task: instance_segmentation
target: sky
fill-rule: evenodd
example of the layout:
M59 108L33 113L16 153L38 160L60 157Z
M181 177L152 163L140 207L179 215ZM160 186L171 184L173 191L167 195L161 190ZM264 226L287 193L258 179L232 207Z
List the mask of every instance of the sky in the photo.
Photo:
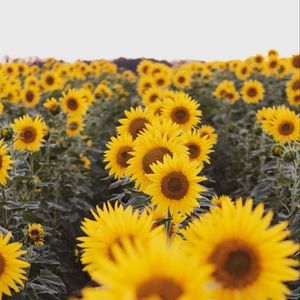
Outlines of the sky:
M267 50L271 48L279 49L281 56L289 56L299 51L299 0L115 0L0 0L0 58L4 55L19 57L38 56L42 58L49 57L54 57L68 61L73 61L77 59L113 59L121 56L129 58L146 57L171 60L178 59L220 60L241 59L259 53L266 54Z

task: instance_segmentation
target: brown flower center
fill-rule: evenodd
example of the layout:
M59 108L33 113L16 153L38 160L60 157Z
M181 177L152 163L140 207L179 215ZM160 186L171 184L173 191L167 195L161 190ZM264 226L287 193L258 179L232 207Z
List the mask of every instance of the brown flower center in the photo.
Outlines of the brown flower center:
M184 76L179 76L178 78L178 82L181 83L185 83L186 80Z
M297 55L293 57L292 62L293 66L296 68L300 68L300 55Z
M139 300L144 300L150 298L152 299L152 297L156 299L167 300L176 300L180 298L184 292L183 288L174 280L170 278L151 278L144 282L139 285L136 292L136 298Z
M152 103L156 102L159 97L157 94L152 94L150 97L150 102Z
M40 236L41 233L36 229L35 229L30 232L30 236L33 238L37 236Z
M295 104L296 103L300 102L300 96L299 95L295 95L294 100Z
M279 128L278 129L280 134L286 136L290 135L294 131L295 127L293 123L289 121L283 121L279 126Z
M50 75L46 77L46 83L49 85L53 85L54 83L54 78Z
M269 65L271 69L272 68L273 69L277 67L277 61L271 61Z
M184 124L184 123L188 122L190 115L188 110L184 107L178 107L174 109L171 114L171 117L173 121L180 124Z
M231 240L224 241L215 247L215 249L208 260L215 265L215 271L213 275L217 282L221 283L224 288L233 289L238 289L246 287L252 284L257 278L260 272L260 265L259 258L255 250L243 241L233 239Z
M298 79L299 80L295 80L293 83L292 88L293 90L297 90L300 89L300 80Z
M257 96L257 89L253 87L250 87L247 91L247 95L250 97L254 97Z
M167 148L163 147L157 147L148 151L144 156L142 161L143 169L146 174L150 174L153 173L153 172L150 166L154 163L161 162L163 162L163 159L164 155L168 154L168 155L172 156L172 154Z
M71 122L68 127L68 129L72 131L76 131L79 127L79 124L76 122Z
M20 134L21 141L28 144L34 142L36 138L37 134L36 129L32 127L25 127Z
M137 118L133 120L132 120L129 126L129 131L133 138L134 139L136 139L139 133L145 129L147 121L145 118Z
M189 157L192 159L194 159L198 157L201 151L200 147L199 146L199 145L192 143L190 143L186 145L188 148L189 153Z
M33 92L29 90L29 91L26 92L26 96L24 97L26 97L26 101L28 102L32 102L34 99L34 93Z
M128 160L133 157L129 152L131 152L133 150L132 147L128 146L122 146L117 153L116 158L118 165L124 168L128 167Z
M255 58L257 59L255 59L257 63L261 63L262 62L262 58L259 56L257 57Z
M183 173L176 171L174 171L163 177L161 185L161 189L163 194L168 198L174 200L179 200L183 198L187 193L189 188L189 183L186 177Z
M163 86L165 82L166 81L162 78L159 78L156 83L157 83L158 86Z
M0 280L5 270L6 264L6 263L5 259L1 253L0 254Z
M247 73L247 68L245 67L243 67L241 71L241 72L243 75Z
M68 99L67 100L67 107L72 111L76 111L78 108L79 107L78 102L75 98L70 98Z

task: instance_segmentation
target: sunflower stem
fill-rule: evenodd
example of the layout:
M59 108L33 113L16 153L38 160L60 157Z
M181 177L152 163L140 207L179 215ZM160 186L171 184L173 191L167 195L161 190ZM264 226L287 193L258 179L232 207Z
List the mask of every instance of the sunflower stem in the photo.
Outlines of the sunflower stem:
M6 228L8 224L8 218L6 206L6 197L5 193L4 186L1 186L2 196L3 205L2 203L3 209L3 214L4 228Z
M31 180L34 180L34 158L33 153L31 153L30 158L30 176L32 177ZM33 188L30 193L30 200L33 201L34 201L35 196L34 193L34 188Z
M225 118L225 127L224 138L226 144L228 140L228 134L230 122L232 113L231 107L228 103L227 106Z

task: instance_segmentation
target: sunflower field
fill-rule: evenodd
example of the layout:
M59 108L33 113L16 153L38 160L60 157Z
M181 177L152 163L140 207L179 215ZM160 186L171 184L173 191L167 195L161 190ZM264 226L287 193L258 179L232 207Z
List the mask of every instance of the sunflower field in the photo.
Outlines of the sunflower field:
M300 180L299 176L300 146L300 56L281 57L276 50L270 50L267 55L256 55L243 60L203 62L196 61L168 64L146 59L141 60L134 71L117 66L114 62L104 60L65 62L51 58L30 64L20 60L0 65L0 299L35 300L67 299L72 300L266 300L299 299Z

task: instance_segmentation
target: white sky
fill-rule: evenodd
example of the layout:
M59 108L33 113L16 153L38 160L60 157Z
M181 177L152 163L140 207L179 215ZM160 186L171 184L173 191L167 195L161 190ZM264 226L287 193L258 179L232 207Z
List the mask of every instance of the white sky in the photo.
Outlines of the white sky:
M77 59L115 58L122 56L131 58L140 57L151 57L159 59L184 59L225 60L237 58L243 58L258 53L266 53L269 48L277 48L283 57L299 52L299 0L48 0L0 0L0 58L7 54L13 57L21 57L32 56L47 57L52 56L70 61Z

